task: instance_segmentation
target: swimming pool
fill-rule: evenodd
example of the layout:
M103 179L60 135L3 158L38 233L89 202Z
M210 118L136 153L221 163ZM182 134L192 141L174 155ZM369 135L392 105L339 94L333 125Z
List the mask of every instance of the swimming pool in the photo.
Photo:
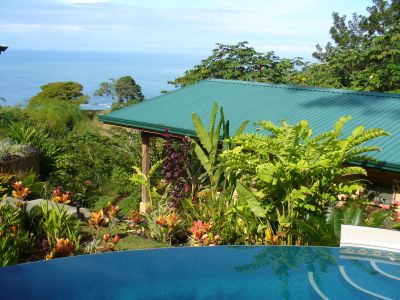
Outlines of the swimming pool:
M221 246L217 247L179 248L128 251L72 257L18 265L0 269L0 291L1 299L164 299L357 299L400 299L400 253L381 252L361 249L350 248L259 246Z

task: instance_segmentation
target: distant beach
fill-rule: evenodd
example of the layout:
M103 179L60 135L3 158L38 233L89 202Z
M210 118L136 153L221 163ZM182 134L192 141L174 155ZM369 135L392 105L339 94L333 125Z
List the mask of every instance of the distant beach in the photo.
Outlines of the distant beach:
M49 82L64 81L75 81L81 83L84 87L84 92L91 97L89 105L83 106L87 109L100 108L108 109L111 104L111 99L91 96L102 81L106 81L110 78L116 78L126 75L132 76L141 87L146 98L151 98L159 95L161 90L171 90L175 88L166 82L183 74L185 70L189 69L199 62L203 57L198 55L182 54L123 53L109 52L85 52L22 50L15 50L11 47L0 56L0 97L6 98L6 105L25 105L30 98L40 91L40 86Z

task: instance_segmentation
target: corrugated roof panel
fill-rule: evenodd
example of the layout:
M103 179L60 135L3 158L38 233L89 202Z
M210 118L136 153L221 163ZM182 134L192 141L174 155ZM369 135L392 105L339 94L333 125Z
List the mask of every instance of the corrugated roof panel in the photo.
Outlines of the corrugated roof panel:
M266 120L278 122L283 118L292 124L304 119L309 121L315 133L320 133L331 129L340 116L351 115L352 119L345 128L346 134L350 133L357 125L363 125L367 128L380 127L391 133L391 137L380 138L376 142L382 147L383 151L373 155L379 160L387 164L383 168L391 169L400 171L400 95L392 94L318 88L238 81L209 79L177 90L116 111L109 114L100 116L101 120L106 123L162 132L165 128L169 128L172 133L183 135L194 135L191 116L193 111L199 115L205 124L209 124L211 110L214 101L224 108L225 117L230 120L231 133L235 132L242 122L248 119L252 122ZM255 126L249 125L246 132L251 132L255 130Z

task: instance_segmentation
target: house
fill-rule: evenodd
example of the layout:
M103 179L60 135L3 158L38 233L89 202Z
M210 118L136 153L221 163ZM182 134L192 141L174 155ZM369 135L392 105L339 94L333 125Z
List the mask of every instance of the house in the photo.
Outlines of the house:
M349 134L357 125L363 125L367 128L379 127L391 133L390 137L379 138L373 142L381 147L383 151L372 154L379 162L360 163L367 168L369 178L374 184L374 189L379 191L388 202L400 199L400 195L393 191L393 182L400 179L400 95L395 94L321 88L229 80L209 79L194 84L116 111L100 116L100 120L107 124L137 129L142 132L142 150L143 156L142 167L145 174L149 168L149 137L154 136L160 136L167 127L171 134L179 136L195 136L191 116L194 111L207 125L214 101L224 108L225 119L230 121L231 132L235 132L243 121L250 120L250 124L256 121L267 120L278 122L283 118L292 124L304 119L309 121L311 126L316 134L330 130L339 117L350 115L353 119L345 126L345 133ZM255 126L249 125L246 131L251 132L255 130ZM147 200L146 192L143 188L142 199Z

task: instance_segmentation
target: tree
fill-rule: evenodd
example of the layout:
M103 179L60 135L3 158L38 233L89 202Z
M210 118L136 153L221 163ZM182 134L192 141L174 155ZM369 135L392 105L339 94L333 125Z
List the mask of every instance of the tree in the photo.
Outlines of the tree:
M32 106L48 102L57 101L64 101L71 102L76 104L80 104L87 103L89 98L88 96L83 94L83 86L76 82L68 81L70 82L59 82L49 83L45 85L41 86L41 90L38 94L31 98L29 105Z
M99 87L99 89L95 91L94 96L107 96L112 98L114 102L112 105L112 110L114 110L130 105L138 103L144 100L144 96L141 91L141 86L135 82L131 76L123 76L116 80L112 78L107 82L102 82Z
M273 51L267 52L266 54L258 52L253 48L248 46L248 42L244 41L233 45L216 44L217 48L213 50L212 55L202 61L192 69L185 72L184 75L168 82L176 87L182 87L209 78L227 79L264 82L285 83L301 83L298 68L304 64L301 58L289 59L282 59L275 55Z
M373 5L367 8L368 16L353 14L352 19L347 21L345 16L340 16L337 12L333 13L333 25L329 31L334 43L329 43L323 48L319 45L313 55L320 63L308 65L303 72L307 78L306 84L374 91L400 92L400 0L373 0Z

